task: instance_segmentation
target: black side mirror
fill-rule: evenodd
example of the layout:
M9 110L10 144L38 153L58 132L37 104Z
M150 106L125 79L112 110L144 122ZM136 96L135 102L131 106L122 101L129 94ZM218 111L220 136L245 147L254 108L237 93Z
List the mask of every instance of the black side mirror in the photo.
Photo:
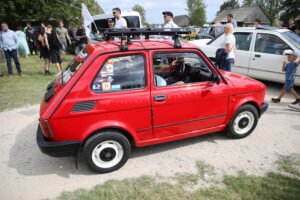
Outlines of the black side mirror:
M217 83L217 85L219 85L221 81L220 76L214 73L213 73L212 77L212 81Z

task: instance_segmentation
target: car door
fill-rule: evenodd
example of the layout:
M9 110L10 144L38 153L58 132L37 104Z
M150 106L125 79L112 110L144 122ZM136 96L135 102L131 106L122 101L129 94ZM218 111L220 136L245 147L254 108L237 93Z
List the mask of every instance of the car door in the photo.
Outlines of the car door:
M248 75L248 73L250 58L251 55L250 48L253 36L253 33L251 32L235 32L234 34L236 41L236 53L235 62L232 68L232 71L236 73L247 75Z
M153 119L153 131L154 137L159 138L170 137L181 134L188 134L196 131L219 126L225 122L228 104L228 87L226 83L222 81L219 85L214 82L209 80L203 76L196 76L200 69L203 72L208 73L207 77L211 75L215 72L208 63L207 59L203 57L199 51L187 51L182 52L174 50L156 51L152 50L150 54L152 57L150 67L152 64L152 73L151 96ZM181 80L175 80L175 72L179 65L186 66ZM185 79L188 75L189 77Z
M289 49L293 49L284 41L278 36L272 33L256 33L255 43L254 50L251 54L251 57L249 67L249 76L260 79L265 80L284 82L284 72L282 72L282 62L286 59L283 54L284 50Z

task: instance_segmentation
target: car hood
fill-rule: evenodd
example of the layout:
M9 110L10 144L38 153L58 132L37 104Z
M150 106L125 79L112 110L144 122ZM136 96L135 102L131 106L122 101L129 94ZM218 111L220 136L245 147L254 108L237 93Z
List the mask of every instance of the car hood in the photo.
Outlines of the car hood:
M195 40L188 42L197 46L201 46L205 45L210 41L212 40L210 39L197 39L199 40Z
M222 70L220 70L220 72L225 79L229 84L231 87L230 91L230 95L235 95L249 93L256 92L260 92L265 90L266 88L266 86L262 83L249 77L234 73Z

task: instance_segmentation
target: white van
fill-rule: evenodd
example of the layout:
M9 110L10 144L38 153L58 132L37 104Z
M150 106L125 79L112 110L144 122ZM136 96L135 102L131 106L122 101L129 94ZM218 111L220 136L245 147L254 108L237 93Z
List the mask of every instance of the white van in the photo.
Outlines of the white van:
M141 17L139 13L140 12L132 11L122 11L122 17L126 20L128 28L141 28L142 26ZM109 14L104 14L96 15L92 17L96 24L98 28L109 28L108 25L108 19L110 19L114 20L113 14L111 13Z
M290 49L296 52L300 55L300 36L286 29L278 29L270 27L252 27L248 28L236 28L234 33L236 40L236 44L237 48L235 62L232 68L232 71L238 73L246 75L258 79L284 83L285 79L284 72L282 72L282 63L286 60L286 56L283 55L285 50ZM224 38L224 34L223 34L208 42L200 40L195 40L190 42L200 47L203 52L213 61L214 61L216 50L221 47L221 44ZM300 69L298 69L295 78L295 85L300 87Z

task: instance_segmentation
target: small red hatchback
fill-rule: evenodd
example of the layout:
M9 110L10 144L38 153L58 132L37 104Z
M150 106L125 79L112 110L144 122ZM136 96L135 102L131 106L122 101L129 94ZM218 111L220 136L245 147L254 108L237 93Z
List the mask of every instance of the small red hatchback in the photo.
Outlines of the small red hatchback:
M230 138L244 138L254 130L260 117L268 109L268 104L264 103L265 91L265 85L255 80L238 74L217 70L200 49L191 44L178 42L177 34L184 33L182 29L167 30L155 29L136 29L132 30L107 30L106 36L137 35L141 34L148 35L152 34L175 35L175 41L151 40L127 40L104 42L100 42L89 44L74 58L59 77L48 85L46 93L41 103L39 125L37 132L37 142L40 149L43 153L56 157L65 156L77 156L82 149L83 156L89 168L100 173L111 172L118 169L124 165L128 159L133 145L139 147L172 141L209 133L225 131Z

